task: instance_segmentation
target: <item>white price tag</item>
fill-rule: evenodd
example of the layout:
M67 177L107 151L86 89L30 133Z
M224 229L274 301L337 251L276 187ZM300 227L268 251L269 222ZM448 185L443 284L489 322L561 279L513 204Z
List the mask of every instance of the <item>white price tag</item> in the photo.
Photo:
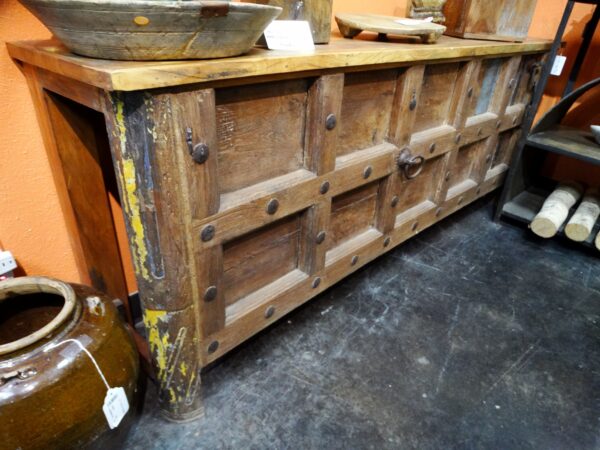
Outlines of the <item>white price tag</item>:
M121 387L107 389L108 390L104 400L103 410L110 428L112 429L116 428L129 410L129 406L125 390Z
M429 24L433 22L433 17L427 17L429 18L421 19L416 19L404 18L395 20L395 22L401 24L401 25L416 26L427 24Z
M567 59L566 57L561 55L557 55L554 61L551 71L551 75L556 76L560 76L564 68Z
M303 52L314 51L315 47L309 23L306 21L284 20L275 20L267 28L264 33L265 38L269 49L274 50L279 50Z

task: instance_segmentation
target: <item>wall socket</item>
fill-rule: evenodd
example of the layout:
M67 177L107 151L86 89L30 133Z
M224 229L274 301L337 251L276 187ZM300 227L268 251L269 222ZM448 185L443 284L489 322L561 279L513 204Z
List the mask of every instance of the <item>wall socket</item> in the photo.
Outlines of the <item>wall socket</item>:
M16 262L13 256L10 251L0 251L0 277L12 276L12 272L17 266Z

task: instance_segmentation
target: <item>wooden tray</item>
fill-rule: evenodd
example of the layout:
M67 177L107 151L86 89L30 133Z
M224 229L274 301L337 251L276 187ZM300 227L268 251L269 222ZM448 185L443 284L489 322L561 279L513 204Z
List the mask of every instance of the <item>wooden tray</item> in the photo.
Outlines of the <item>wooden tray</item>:
M340 31L345 38L353 38L363 31L369 31L378 33L380 38L387 38L387 35L414 37L420 38L422 43L435 43L447 28L437 24L420 21L413 25L398 23L398 20L410 21L411 19L389 16L366 14L337 14L335 17Z
M223 1L193 1L100 0L20 0L23 4L41 21L74 53L95 58L122 60L167 60L220 58L244 54L252 48L264 30L281 12L281 8L271 6Z

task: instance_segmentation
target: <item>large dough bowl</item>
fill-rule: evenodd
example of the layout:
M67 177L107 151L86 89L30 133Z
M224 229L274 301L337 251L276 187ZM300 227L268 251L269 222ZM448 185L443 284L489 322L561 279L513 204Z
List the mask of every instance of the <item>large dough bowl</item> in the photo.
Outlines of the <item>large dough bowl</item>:
M281 12L281 8L271 6L220 1L201 1L79 0L20 0L37 17L74 53L97 58L124 60L158 60L215 58L239 55L249 51L266 28Z

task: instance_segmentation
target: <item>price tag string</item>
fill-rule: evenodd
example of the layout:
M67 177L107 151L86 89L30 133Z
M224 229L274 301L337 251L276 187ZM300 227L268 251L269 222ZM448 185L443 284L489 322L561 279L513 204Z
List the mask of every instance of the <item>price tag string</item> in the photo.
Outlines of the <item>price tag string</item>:
M52 344L44 350L44 353L53 349L61 345L69 342L74 343L90 358L107 389L110 390L111 388L106 379L97 362L93 356L85 347L81 342L76 339L67 339L55 344Z

